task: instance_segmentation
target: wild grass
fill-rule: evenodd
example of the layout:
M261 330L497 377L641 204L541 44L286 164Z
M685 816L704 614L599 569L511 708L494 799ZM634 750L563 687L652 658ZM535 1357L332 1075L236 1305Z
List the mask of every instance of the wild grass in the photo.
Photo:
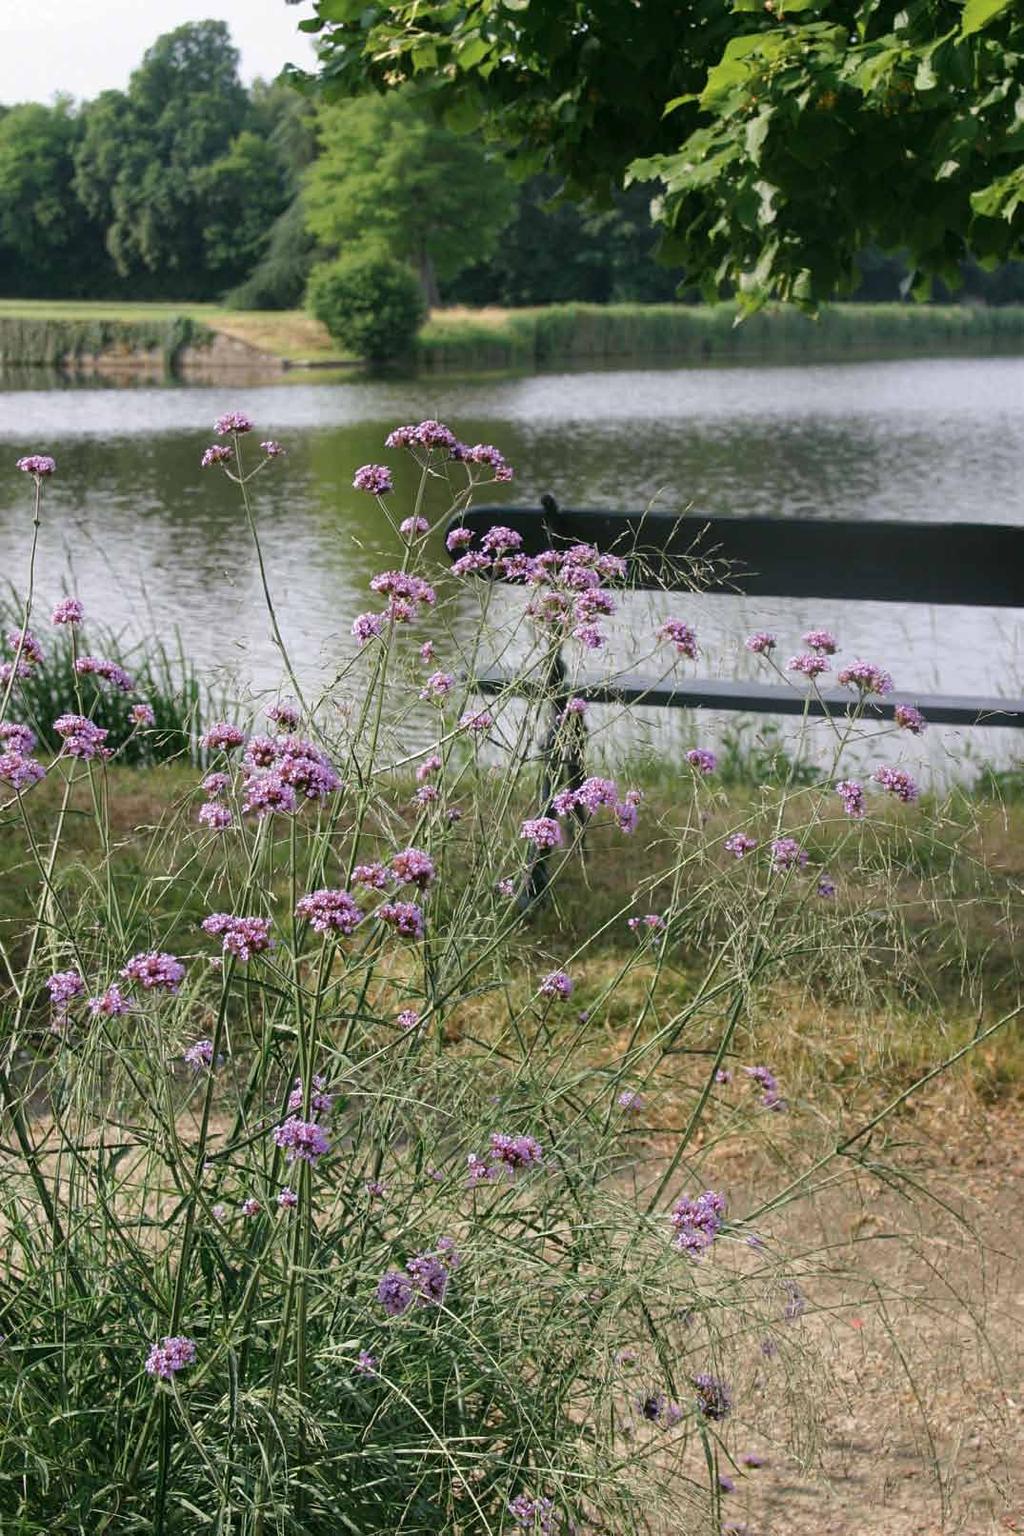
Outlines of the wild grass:
M254 452L243 426L226 440L296 719L247 722L244 742L214 730L183 759L140 772L81 745L48 758L35 785L9 760L0 811L0 967L4 1028L0 1075L0 1327L6 1388L0 1458L0 1521L5 1532L213 1532L220 1536L549 1532L701 1534L723 1528L719 1474L766 1412L780 1443L814 1444L816 1404L800 1373L827 1343L838 1255L802 1210L824 1192L893 1189L924 1220L929 1191L905 1130L915 1105L960 1073L965 1092L1012 1093L1019 1059L1020 807L990 783L983 799L953 792L902 805L873 790L863 822L843 817L835 789L855 722L836 721L827 765L799 742L742 772L738 746L723 777L679 763L597 776L565 704L582 671L571 628L613 602L614 576L588 551L531 572L533 601L496 623L491 583L459 578L480 619L470 644L455 640L423 535L409 534L402 569L375 582L362 647L344 655L324 697L308 697L279 630L253 504L257 474L287 472ZM472 684L479 648L519 650L551 689L480 703ZM430 424L411 447L422 477L447 486L457 511L489 473L448 456ZM408 725L434 670L435 747L410 747ZM868 1274L860 1304L881 1306L892 1293ZM756 842L738 859L725 843L741 830ZM548 733L552 784L535 747ZM27 705L12 685L9 717ZM555 843L541 867L536 838Z

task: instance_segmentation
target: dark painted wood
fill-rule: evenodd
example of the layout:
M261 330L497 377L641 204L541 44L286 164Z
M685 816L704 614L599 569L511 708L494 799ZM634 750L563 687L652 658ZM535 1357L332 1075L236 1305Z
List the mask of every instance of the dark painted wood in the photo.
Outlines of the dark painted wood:
M527 554L584 541L628 559L628 583L636 587L747 593L754 596L804 597L1024 608L1024 527L989 524L923 523L707 517L548 508L477 507L448 526L464 525L479 533L499 523L522 533Z

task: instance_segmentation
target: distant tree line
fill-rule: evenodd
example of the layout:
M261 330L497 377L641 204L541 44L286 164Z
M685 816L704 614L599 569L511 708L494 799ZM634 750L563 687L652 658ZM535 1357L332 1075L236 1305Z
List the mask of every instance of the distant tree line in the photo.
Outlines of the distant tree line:
M428 114L413 88L316 106L285 83L243 85L226 23L207 21L183 26L155 41L123 90L107 90L91 101L0 106L0 296L29 298L218 299L243 308L290 308L302 303L312 269L355 252L394 257L414 270L427 302L514 306L567 301L666 301L679 297L680 273L658 263L649 189L638 185L589 206L560 198L559 180L544 173L513 182L502 157L477 136L455 133ZM1024 264L984 272L968 262L962 293L993 303L1024 302ZM862 255L860 298L875 300L901 298L908 271L900 258L871 251Z

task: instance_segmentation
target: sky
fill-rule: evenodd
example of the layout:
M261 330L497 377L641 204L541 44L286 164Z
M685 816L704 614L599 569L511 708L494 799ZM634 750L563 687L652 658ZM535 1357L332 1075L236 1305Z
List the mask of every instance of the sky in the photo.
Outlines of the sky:
M191 20L218 19L228 22L235 46L241 51L241 75L247 83L257 76L273 78L287 61L309 66L314 58L309 40L297 31L297 23L312 12L309 2L287 6L283 0L0 0L0 102L49 101L59 92L86 100L106 88L123 88L146 48L161 34Z

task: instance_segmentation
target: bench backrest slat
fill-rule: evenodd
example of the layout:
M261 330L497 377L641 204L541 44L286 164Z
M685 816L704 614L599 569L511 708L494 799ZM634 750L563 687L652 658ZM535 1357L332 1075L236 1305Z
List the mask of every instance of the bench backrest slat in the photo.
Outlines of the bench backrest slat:
M678 516L665 513L616 513L607 511L479 506L453 521L480 533L500 523L521 533L527 554L583 541L630 558L630 578L635 586L679 590L693 586L694 561L707 561L698 583L703 590L795 598L844 599L1024 608L1024 527L990 524L854 521Z

